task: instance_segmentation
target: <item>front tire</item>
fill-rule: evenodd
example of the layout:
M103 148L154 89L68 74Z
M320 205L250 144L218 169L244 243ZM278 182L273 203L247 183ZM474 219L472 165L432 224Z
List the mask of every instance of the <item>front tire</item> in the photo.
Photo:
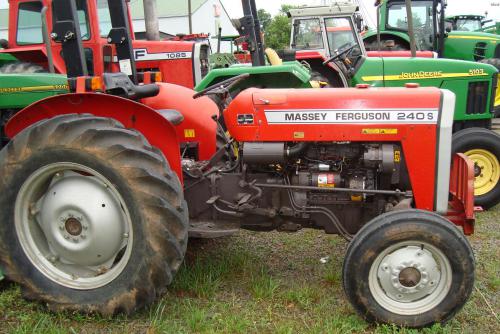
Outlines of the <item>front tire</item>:
M475 204L486 209L492 208L500 202L500 135L490 130L481 128L469 128L457 132L453 135L452 146L453 153L463 153L475 162L475 181L474 185L475 191Z
M163 155L149 144L140 133L125 129L117 122L111 119L77 115L65 115L42 121L21 132L0 152L0 183L3 190L0 194L0 262L8 278L20 284L25 298L46 303L52 310L71 310L112 315L118 313L129 314L153 302L171 282L183 259L187 244L188 213L178 178L170 169Z
M388 213L375 218L360 230L348 248L343 269L344 289L349 300L359 314L369 321L417 328L445 322L454 316L463 306L470 296L474 282L474 260L472 250L468 242L455 226L438 214L417 210L406 210Z

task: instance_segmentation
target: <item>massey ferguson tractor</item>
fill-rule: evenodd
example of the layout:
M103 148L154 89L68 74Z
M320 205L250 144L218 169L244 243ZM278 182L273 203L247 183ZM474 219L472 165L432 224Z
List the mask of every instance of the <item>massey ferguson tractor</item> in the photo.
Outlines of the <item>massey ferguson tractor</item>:
M66 73L61 45L56 43L49 33L49 28L56 19L52 0L35 1L31 0L9 0L9 36L8 41L1 41L4 49L0 49L0 53L7 53L18 59L0 68L0 73L18 73L23 72L46 71L57 73ZM105 72L121 72L130 73L130 69L119 63L114 49L109 46L107 38L115 39L109 33L112 26L128 31L134 37L131 16L129 11L128 2L124 3L120 0L77 0L77 9L80 20L80 29L84 46L85 60L89 73L100 76ZM198 84L209 71L209 64L210 48L208 42L168 41L154 41L132 40L133 50L138 72L156 71L161 72L163 81L191 88ZM58 38L67 38L72 37L63 35Z
M344 290L355 309L369 321L417 327L450 320L468 300L474 284L475 263L471 247L464 236L474 232L473 178L475 165L462 154L451 154L454 96L449 90L409 87L403 88L293 89L246 89L233 98L227 92L249 75L234 77L198 93L184 87L163 83L137 85L126 73L105 73L101 76L88 76L75 0L53 0L54 9L58 14L53 27L53 36L72 36L60 40L73 93L46 98L17 113L5 127L10 141L0 152L0 262L8 279L20 283L26 298L43 302L52 309L110 314L130 313L153 302L172 281L184 257L188 236L211 237L229 234L241 228L260 231L296 231L302 228L314 228L341 235L350 242L343 266ZM131 35L123 29L110 31L120 42L114 44L120 61L135 69ZM207 96L216 96L221 109Z
M377 87L403 87L408 83L416 83L420 85L448 89L456 94L457 101L454 112L453 135L453 152L463 152L476 163L476 180L475 184L476 204L486 209L494 206L500 202L500 136L490 129L495 113L495 97L497 82L497 70L491 65L446 59L416 58L375 57L367 55L360 32L363 27L357 4L350 2L337 2L329 6L304 7L290 10L290 16L292 20L291 49L288 53L295 59L310 68L316 81L324 82L331 87L354 87L359 84ZM212 70L195 89L201 90L219 81L251 71L268 72L274 71L275 66L263 66L251 67L234 66L229 68ZM236 93L247 86L270 87L272 83L252 76L252 81L243 82L235 89ZM268 51L270 63L279 67L290 63L283 61ZM295 88L290 81L274 81L272 87L286 87ZM249 33L252 23L245 29L251 44L258 45ZM244 11L251 22L252 15L255 19L257 11ZM258 53L259 47L253 47L254 53ZM255 31L254 36L261 35ZM403 51L402 55L410 53Z

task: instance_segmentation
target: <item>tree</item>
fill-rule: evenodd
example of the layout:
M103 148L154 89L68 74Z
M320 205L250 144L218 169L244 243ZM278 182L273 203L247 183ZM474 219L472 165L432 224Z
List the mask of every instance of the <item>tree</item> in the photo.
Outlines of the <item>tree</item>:
M287 15L288 11L292 8L296 8L296 6L284 4L281 8L279 14L275 16L271 19L269 23L264 29L266 46L275 49L280 50L288 48L290 44L291 25L291 21Z
M272 15L264 9L259 9L258 12L258 19L259 19L263 30L266 30L272 20Z

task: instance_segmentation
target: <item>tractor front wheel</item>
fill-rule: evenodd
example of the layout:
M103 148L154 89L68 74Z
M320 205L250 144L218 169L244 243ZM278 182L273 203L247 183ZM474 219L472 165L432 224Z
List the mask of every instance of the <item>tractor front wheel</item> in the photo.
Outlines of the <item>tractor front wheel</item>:
M183 260L187 244L188 215L179 179L170 169L163 155L149 144L141 134L124 128L115 120L79 115L66 115L42 121L28 128L15 137L0 153L0 183L3 190L0 196L0 266L5 269L7 278L20 284L25 298L45 302L52 310L72 310L105 314L130 313L153 302L171 281Z
M486 209L492 208L500 202L500 135L490 130L481 128L469 128L456 132L453 136L453 153L463 153L475 162L475 181L474 185L475 197L475 204Z
M343 269L344 289L349 300L356 310L369 321L417 328L445 322L460 310L469 298L473 287L475 266L472 250L467 240L451 222L436 214L418 210L394 211L377 217L361 229L348 247Z

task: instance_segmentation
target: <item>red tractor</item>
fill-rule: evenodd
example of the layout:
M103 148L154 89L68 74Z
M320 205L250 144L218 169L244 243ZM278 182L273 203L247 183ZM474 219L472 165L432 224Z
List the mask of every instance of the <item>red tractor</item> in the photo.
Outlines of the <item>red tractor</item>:
M52 0L35 1L31 0L9 0L9 39L2 43L5 49L0 49L0 53L8 53L14 56L22 63L18 65L9 65L0 70L0 73L39 70L43 70L59 73L66 73L66 69L61 51L61 46L50 38L47 27L51 27L55 19ZM107 40L110 30L126 29L133 36L131 16L129 11L128 2L124 3L120 0L78 0L76 4L80 23L81 37L83 41L85 60L90 74L101 76L105 72L129 71L116 60L116 53ZM133 40L132 45L138 71L160 71L163 76L163 81L180 85L191 88L197 85L209 71L209 64L210 48L208 42L168 41L155 41ZM38 66L29 68L26 63Z
M473 288L475 264L471 247L458 226L468 235L474 232L473 184L475 167L463 154L451 155L454 94L434 88L360 88L311 90L277 89L247 89L232 99L228 91L248 76L234 77L196 94L190 89L166 83L137 85L124 73L104 73L102 77L87 78L83 72L69 81L76 92L43 100L17 113L5 127L11 141L0 153L0 263L8 278L19 283L28 298L42 301L55 310L65 309L106 314L129 313L150 304L167 288L183 260L189 236L216 237L233 233L240 228L262 231L295 231L306 227L339 234L350 241L343 268L344 287L349 301L362 316L371 321L418 327L451 319L467 301ZM86 69L78 24L68 26L68 22L78 22L75 0L54 0L56 10L69 11L55 22L54 33L71 32L72 37L61 40L68 67ZM220 109L206 96L215 96L220 103ZM136 66L129 51L130 67Z

